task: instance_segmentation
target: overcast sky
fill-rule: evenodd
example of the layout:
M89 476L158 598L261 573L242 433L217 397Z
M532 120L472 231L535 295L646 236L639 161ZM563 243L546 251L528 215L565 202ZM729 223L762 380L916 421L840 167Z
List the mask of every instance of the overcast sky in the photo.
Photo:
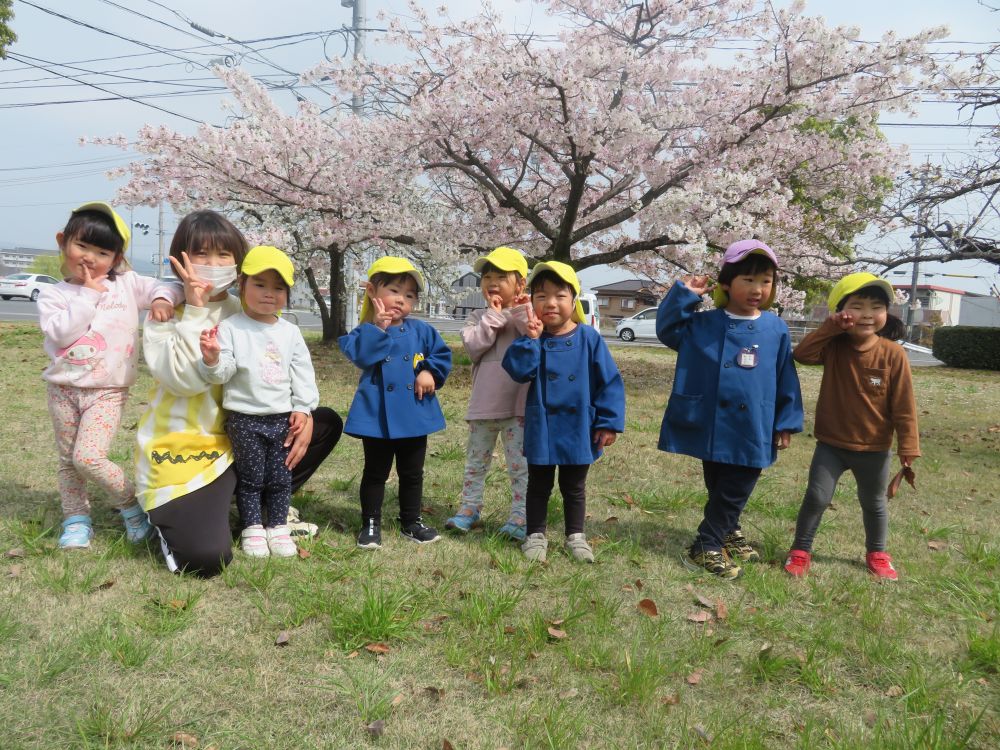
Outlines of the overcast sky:
M219 84L203 66L230 56L277 84L295 81L293 75L323 58L343 55L348 47L338 30L351 24L351 10L334 0L63 0L14 0L14 31L19 37L0 69L0 246L51 247L71 208L87 200L111 198L116 187L103 174L107 168L128 162L127 154L111 148L79 145L79 137L123 133L130 137L145 123L163 124L188 133L196 127L192 120L224 123ZM859 25L864 39L874 40L890 28L903 35L929 26L948 25L950 43L935 45L935 51L980 51L999 34L1000 16L974 0L815 0L807 4L808 12L823 16L832 24ZM973 150L982 131L963 127L885 127L890 142L909 145L914 162L956 159ZM979 292L1000 281L994 267L984 263L963 263L925 269L936 274L921 281ZM499 0L493 6L502 11L512 31L552 32L551 21L529 2ZM156 245L156 209L136 207L130 220L153 226L148 236L136 231L133 254L137 269L145 272ZM916 124L959 125L964 121L952 105L924 104ZM383 27L376 13L407 14L403 0L366 0L369 27ZM456 15L467 15L477 7L475 0L423 2L429 8L448 5ZM585 284L595 285L623 277L619 272L584 272ZM193 30L189 22L242 42L270 39L242 45ZM368 58L379 57L378 32L368 35ZM166 244L177 220L167 211ZM143 101L167 112L114 96L138 96ZM291 91L275 95L291 106ZM100 86L103 90L75 82L68 76ZM967 274L978 278L958 278L939 274Z

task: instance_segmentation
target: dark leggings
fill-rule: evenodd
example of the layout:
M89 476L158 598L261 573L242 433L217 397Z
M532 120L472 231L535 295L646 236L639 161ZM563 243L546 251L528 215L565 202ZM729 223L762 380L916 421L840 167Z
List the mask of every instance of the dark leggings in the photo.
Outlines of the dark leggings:
M720 551L725 537L739 528L740 516L757 482L762 470L758 468L707 461L703 461L703 475L708 495L703 518L691 550L697 552L705 550Z
M563 499L565 531L566 535L584 532L586 508L586 480L590 465L558 465L558 483ZM547 507L555 481L556 465L540 465L528 464L528 481L526 493L526 534L545 533L547 524Z
M220 477L208 485L156 508L149 512L149 518L157 528L168 567L172 571L183 570L206 577L218 574L232 558L232 534L229 524L229 512L236 484L236 472L231 465ZM311 441L302 459L292 471L292 491L299 489L326 459L341 437L343 426L342 418L332 409L320 406L313 413L313 432Z
M421 513L423 472L427 443L427 435L410 438L393 440L367 437L362 438L365 460L360 489L360 499L363 524L368 518L373 518L380 523L385 487L394 459L399 480L399 519L403 526L418 520Z

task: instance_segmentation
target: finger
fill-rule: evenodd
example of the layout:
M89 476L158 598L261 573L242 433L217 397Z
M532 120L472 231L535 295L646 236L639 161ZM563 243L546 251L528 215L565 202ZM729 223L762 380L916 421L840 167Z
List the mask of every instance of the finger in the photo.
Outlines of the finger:
M169 261L176 276L182 281L187 281L188 279L186 271L180 261L174 256L169 256Z

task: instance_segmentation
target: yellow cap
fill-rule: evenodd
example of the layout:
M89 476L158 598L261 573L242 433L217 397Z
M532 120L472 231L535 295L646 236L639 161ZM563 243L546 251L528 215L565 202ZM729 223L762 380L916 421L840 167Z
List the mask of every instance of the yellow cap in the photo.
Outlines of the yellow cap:
M479 273L487 262L502 271L509 272L517 272L522 278L526 278L528 274L528 267L526 259L521 252L513 248L502 246L496 248L487 255L476 259L473 265L473 271Z
M130 243L131 233L128 225L114 210L111 205L105 202L97 201L86 203L76 208L72 212L73 214L85 211L91 211L100 213L105 215L111 219L119 235L123 241L123 252L127 249Z
M877 287L882 289L886 294L890 303L894 300L895 295L892 285L886 280L867 272L861 272L846 275L832 289L828 298L828 307L831 312L835 312L842 301L850 295L866 287Z
M424 292L424 284L423 277L410 261L404 258L395 256L385 256L374 262L367 270L367 275L369 280L377 274L381 273L393 275L408 274L414 279L418 292ZM370 298L366 294L362 304L360 315L360 322L370 322L374 319L373 310Z
M294 267L289 257L281 250L272 246L256 246L249 250L242 262L240 272L246 276L253 276L268 270L275 270L290 288L294 283Z
M585 323L585 317L579 297L581 287L577 276L572 267L567 264L557 261L539 262L532 268L527 280L529 287L536 276L543 271L551 271L573 288L575 299L575 306L572 318L574 322Z

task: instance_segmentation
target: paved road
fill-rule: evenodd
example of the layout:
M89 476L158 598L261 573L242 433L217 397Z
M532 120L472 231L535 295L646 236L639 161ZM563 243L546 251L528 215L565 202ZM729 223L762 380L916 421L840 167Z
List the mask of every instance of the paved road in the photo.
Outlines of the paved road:
M0 321L12 321L37 323L38 317L36 304L26 300L12 300L8 301L0 301ZM927 352L906 349L912 366L934 366L943 364ZM318 331L321 327L321 320L319 316L304 310L295 311L299 326L304 329ZM630 342L623 342L611 333L606 331L603 336L610 347L662 346L653 339ZM441 333L456 333L462 328L464 321L438 318L429 320Z

